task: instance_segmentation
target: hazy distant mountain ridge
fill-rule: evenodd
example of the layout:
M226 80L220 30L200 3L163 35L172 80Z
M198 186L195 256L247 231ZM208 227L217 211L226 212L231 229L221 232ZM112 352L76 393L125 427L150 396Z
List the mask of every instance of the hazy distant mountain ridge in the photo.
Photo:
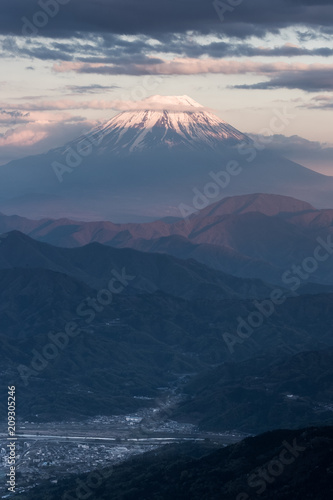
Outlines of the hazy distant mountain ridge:
M187 220L179 220L173 223L169 223L159 220L149 223L115 224L109 221L91 222L80 222L67 219L33 221L18 217L10 217L0 214L0 231L5 232L17 229L35 239L58 246L69 247L77 247L96 242L117 248L131 248L146 252L164 253L183 259L194 259L208 266L239 277L258 278L276 283L280 281L282 275L294 264L300 264L304 258L311 257L318 244L318 236L326 241L333 233L333 210L317 210L307 203L293 198L277 195L254 194L227 198L209 206ZM333 283L331 259L320 264L310 280L325 284Z
M131 276L129 288L133 293L152 293L158 290L181 298L192 299L200 298L201 294L215 299L242 298L254 298L265 297L269 294L273 287L264 283L260 280L245 279L237 278L209 268L193 260L186 261L164 254L151 254L131 249L116 249L96 243L73 249L60 248L36 241L19 232L15 231L7 234L0 245L0 269L22 268L27 269L44 269L66 274L79 280L92 287L101 288L105 287L112 276L112 270L123 271L127 275Z

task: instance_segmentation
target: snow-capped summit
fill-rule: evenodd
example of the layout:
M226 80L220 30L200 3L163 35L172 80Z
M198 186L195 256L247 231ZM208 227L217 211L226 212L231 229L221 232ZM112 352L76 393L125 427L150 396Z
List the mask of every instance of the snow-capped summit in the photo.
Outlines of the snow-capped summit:
M136 103L131 108L121 112L103 125L95 129L90 133L103 137L102 147L117 153L130 153L147 150L161 146L172 148L178 146L189 149L196 150L208 149L217 150L228 140L228 143L249 142L249 138L215 115L194 100L187 96L162 96L156 95Z

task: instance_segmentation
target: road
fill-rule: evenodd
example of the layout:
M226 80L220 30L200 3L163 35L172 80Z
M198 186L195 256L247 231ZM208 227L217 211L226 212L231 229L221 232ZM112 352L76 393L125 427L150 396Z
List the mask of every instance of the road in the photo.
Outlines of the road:
M40 432L37 434L28 434L18 433L15 437L19 439L27 441L32 440L36 441L43 440L55 441L86 442L95 442L113 444L116 446L127 443L132 444L159 444L176 443L188 441L194 441L198 442L203 441L206 439L223 444L231 444L240 441L244 437L239 435L223 434L201 433L193 435L176 433L176 435L143 437L124 437L120 438L103 436L104 437L87 435L81 436L76 435L72 436L60 434L44 434ZM0 439L6 439L8 435L0 432Z

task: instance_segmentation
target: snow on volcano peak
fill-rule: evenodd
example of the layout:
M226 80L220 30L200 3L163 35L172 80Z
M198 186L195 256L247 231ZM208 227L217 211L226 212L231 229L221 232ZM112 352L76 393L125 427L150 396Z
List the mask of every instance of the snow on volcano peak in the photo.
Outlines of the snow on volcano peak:
M226 140L231 143L250 142L249 138L215 115L194 100L187 96L162 96L156 95L139 102L133 103L133 108L121 112L96 130L92 134L103 133L103 143L102 147L114 152L124 154L136 151L150 150L157 147L164 146L171 148L178 146L194 150L210 149L218 150Z

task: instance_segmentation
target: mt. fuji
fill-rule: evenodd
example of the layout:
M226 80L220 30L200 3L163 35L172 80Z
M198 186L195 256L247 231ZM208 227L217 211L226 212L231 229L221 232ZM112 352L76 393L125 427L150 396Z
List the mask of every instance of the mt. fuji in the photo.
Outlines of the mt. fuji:
M185 96L168 97L164 96L154 96L140 102L140 109L122 112L100 127L92 132L92 134L103 134L103 146L118 153L129 153L147 150L163 145L169 147L183 147L194 150L208 149L217 150L228 140L230 144L242 141L246 143L250 142L249 138L210 112L206 111L204 107L189 97ZM78 141L86 139L79 138Z
M32 218L51 217L57 218L66 217L83 220L111 220L115 222L141 222L167 216L180 217L185 213L193 212L227 196L257 193L269 193L290 196L306 201L318 208L330 208L332 204L333 178L319 174L255 145L248 137L187 96L152 96L121 112L110 120L81 137L47 153L14 161L0 167L0 211L6 214L17 214Z

